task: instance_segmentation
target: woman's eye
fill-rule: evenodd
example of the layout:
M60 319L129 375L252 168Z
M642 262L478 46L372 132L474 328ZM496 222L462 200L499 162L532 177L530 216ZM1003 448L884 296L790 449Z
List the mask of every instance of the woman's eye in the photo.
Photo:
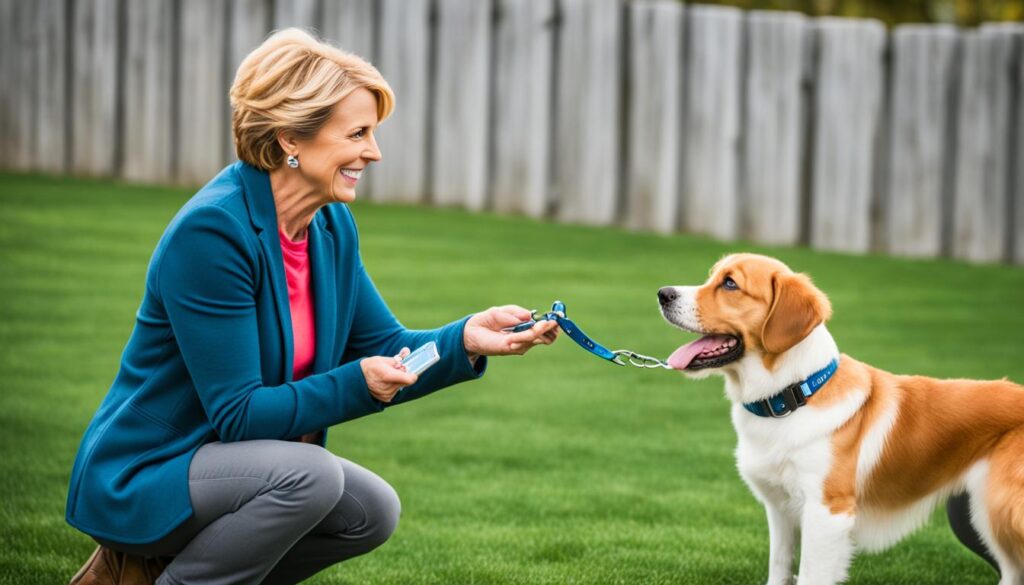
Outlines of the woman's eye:
M722 286L727 290L739 290L737 283L730 277L726 277L723 282Z
M365 134L365 129L360 129L350 136L352 137L350 138L357 139L361 139Z

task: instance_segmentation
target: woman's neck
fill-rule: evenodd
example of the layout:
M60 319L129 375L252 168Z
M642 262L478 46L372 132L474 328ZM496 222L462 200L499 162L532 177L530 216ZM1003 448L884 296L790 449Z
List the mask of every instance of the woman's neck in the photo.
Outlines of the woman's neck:
M323 198L295 172L290 169L277 169L269 171L272 194L274 198L278 225L288 238L294 241L300 241L305 238L307 229L317 211L328 202Z

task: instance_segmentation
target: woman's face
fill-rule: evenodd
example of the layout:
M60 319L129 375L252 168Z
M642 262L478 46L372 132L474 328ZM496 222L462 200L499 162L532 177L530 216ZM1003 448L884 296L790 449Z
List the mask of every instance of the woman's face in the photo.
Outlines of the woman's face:
M295 140L300 166L293 171L301 172L307 181L332 201L351 202L357 197L355 190L363 172L370 163L382 159L373 134L378 122L376 96L368 89L362 87L353 91L334 106L331 116L326 123L311 140Z

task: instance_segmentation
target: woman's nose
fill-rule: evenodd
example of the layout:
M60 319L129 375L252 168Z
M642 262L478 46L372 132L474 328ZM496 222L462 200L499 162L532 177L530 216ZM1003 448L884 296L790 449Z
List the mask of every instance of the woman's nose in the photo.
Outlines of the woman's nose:
M369 141L368 148L364 152L362 157L370 161L381 161L382 155L377 143L375 137L371 136Z

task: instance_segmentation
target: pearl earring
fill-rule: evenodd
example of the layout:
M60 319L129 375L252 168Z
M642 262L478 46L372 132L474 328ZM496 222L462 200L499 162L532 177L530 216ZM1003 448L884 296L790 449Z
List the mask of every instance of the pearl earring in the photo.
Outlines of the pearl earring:
M287 158L287 164L289 167L294 169L299 167L299 162L297 156L293 155L289 155Z

